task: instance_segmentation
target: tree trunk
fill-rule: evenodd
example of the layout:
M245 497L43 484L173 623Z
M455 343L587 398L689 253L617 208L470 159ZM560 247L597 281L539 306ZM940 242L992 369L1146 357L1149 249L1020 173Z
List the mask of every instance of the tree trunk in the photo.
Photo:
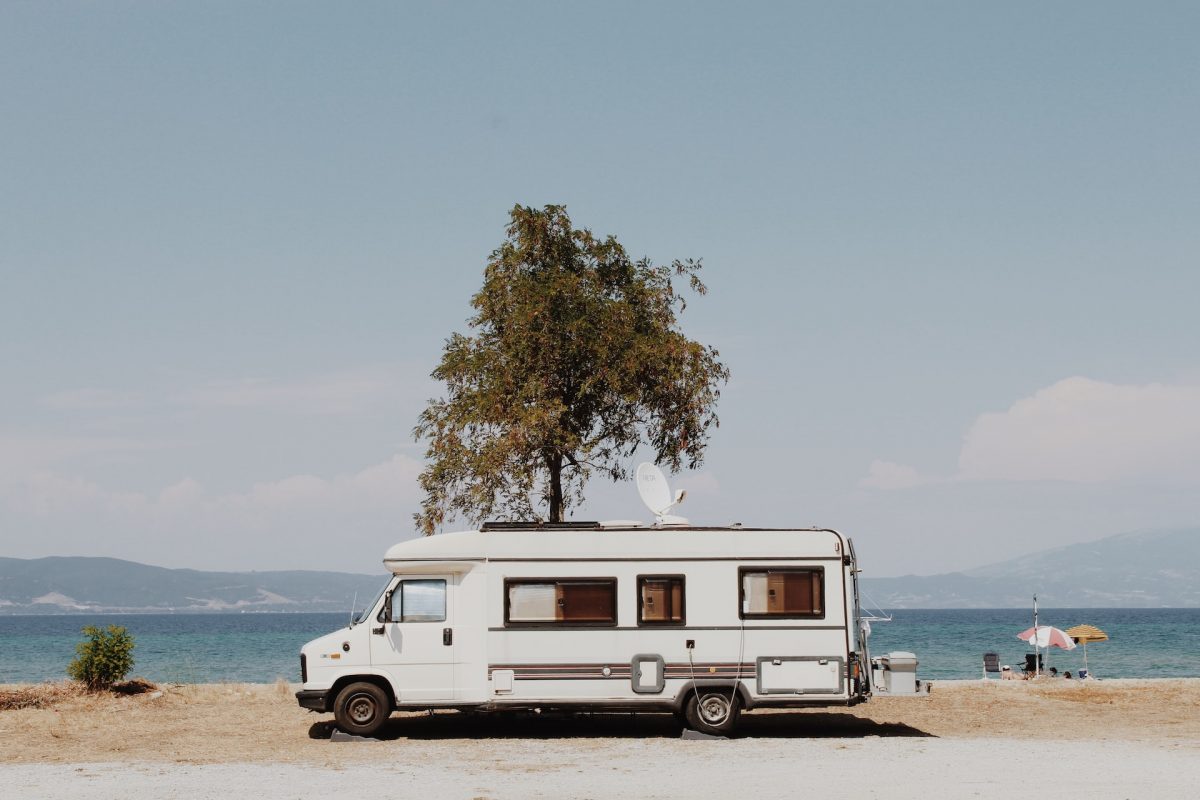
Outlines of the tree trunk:
M550 489L550 499L549 522L554 523L564 522L563 493L561 479L561 473L563 462L562 454L554 453L548 455L546 460L549 473Z

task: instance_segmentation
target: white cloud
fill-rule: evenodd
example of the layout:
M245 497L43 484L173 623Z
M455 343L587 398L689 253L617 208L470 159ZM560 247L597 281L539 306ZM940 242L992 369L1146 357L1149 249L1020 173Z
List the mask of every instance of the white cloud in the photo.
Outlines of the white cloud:
M6 556L31 557L52 554L113 556L160 564L214 569L241 568L324 568L366 571L377 568L376 555L396 540L415 535L410 515L419 508L420 494L417 478L422 463L400 454L355 472L335 476L295 475L259 483L240 491L215 493L190 477L179 480L154 493L111 489L88 479L47 470L34 471L16 482L0 483L0 530L23 532Z
M887 461L875 460L870 465L867 476L860 481L859 485L866 488L891 489L899 489L910 488L926 482L912 466Z
M0 435L0 484L24 478L32 473L49 468L58 463L91 456L120 454L156 450L172 446L176 443L157 440L141 440L123 437L11 435Z
M184 479L163 489L158 496L158 504L165 508L191 508L203 501L205 492L203 486L198 482L190 478Z
M325 415L352 414L376 408L423 401L438 390L438 386L428 375L427 367L406 363L365 365L326 373L291 378L257 377L217 379L188 386L179 386L165 393L142 393L102 387L82 387L55 392L42 398L41 405L61 411L107 411L138 408L145 409L171 405L208 410L247 409Z
M258 483L245 493L226 495L212 499L217 508L261 510L342 509L398 509L411 507L416 496L416 480L421 468L420 462L408 456L398 454L385 462L368 467L356 473L328 479L310 475L297 475L274 481Z
M720 483L716 476L710 471L701 471L699 472L685 472L676 479L674 488L686 490L690 494L711 496L720 493Z
M25 480L14 487L11 505L17 509L36 516L44 517L76 512L84 508L94 513L113 513L123 515L145 511L153 505L143 493L110 491L93 482L78 477L61 475L50 471L40 470L29 475Z
M105 410L129 408L141 405L146 399L139 393L92 387L87 387L56 392L43 399L43 405L60 410Z
M966 480L1051 480L1089 483L1130 479L1200 479L1200 386L1164 385L1118 385L1072 376L1015 403L1005 412L981 414L966 435L959 459L959 478Z
M414 418L426 399L439 391L424 365L394 362L299 376L280 373L212 381L181 374L166 375L150 387L71 388L39 397L40 423L0 431L0 529L8 555L95 554L179 564L181 559L202 559L211 567L276 565L276 558L286 549L295 564L348 564L414 532L411 517L420 504L418 452L406 446L407 435L383 452L409 454L379 459L379 436L404 434L394 421ZM332 462L370 465L340 474L301 474L285 460L327 454Z
M432 390L433 384L423 373L410 366L371 366L290 380L257 378L214 381L182 393L175 398L182 404L202 408L255 409L326 415L351 414L410 398L418 388L424 396Z
M872 463L860 486L883 489L902 489L935 482L996 481L1058 481L1076 483L1097 483L1127 481L1186 482L1200 481L1200 385L1120 385L1071 376L1014 403L1007 411L981 414L966 432L959 456L957 473L945 479L919 475L911 466L878 460Z
M38 517L81 515L109 515L132 521L140 520L160 524L179 518L203 518L227 528L237 528L247 521L259 526L272 520L315 512L352 515L368 512L398 512L412 510L417 498L417 478L422 465L413 458L399 454L380 464L370 466L356 473L326 478L310 475L297 475L254 485L245 492L213 494L192 478L185 478L161 490L157 495L108 489L92 481L44 470L36 471L9 488L8 507Z

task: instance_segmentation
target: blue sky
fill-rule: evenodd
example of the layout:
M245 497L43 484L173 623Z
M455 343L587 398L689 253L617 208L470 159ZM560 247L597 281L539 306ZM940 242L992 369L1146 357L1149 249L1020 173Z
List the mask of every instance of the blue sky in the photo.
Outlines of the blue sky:
M411 534L421 450L408 433L435 386L428 378L446 335L462 329L487 255L499 242L512 204L566 203L575 223L618 236L634 256L703 258L710 294L687 308L684 330L719 349L733 371L704 469L674 479L692 491L683 510L695 521L837 526L854 536L871 574L936 573L1138 528L1194 524L1200 519L1200 269L1200 54L1200 11L1193 4L693 4L7 3L0 12L0 554L109 554L177 567L376 569L385 546ZM644 516L632 486L595 485L581 518Z

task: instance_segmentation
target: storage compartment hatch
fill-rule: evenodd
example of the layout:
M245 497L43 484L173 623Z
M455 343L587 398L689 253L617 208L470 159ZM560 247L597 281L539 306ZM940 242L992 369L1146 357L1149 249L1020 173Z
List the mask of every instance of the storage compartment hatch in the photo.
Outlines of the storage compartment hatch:
M808 657L783 656L779 657L762 657L758 659L758 693L766 695L773 694L837 694L843 691L845 668L845 660L840 657Z

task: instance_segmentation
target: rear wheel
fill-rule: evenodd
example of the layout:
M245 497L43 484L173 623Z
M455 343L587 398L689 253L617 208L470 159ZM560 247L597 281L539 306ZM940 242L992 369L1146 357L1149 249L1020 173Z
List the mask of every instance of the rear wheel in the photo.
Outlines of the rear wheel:
M736 727L740 711L740 701L734 688L699 689L690 696L685 707L685 714L688 725L696 731L712 735L729 736Z
M334 713L337 724L344 732L361 736L372 736L383 727L391 713L391 704L385 692L376 684L365 682L351 683L340 691L334 703Z

